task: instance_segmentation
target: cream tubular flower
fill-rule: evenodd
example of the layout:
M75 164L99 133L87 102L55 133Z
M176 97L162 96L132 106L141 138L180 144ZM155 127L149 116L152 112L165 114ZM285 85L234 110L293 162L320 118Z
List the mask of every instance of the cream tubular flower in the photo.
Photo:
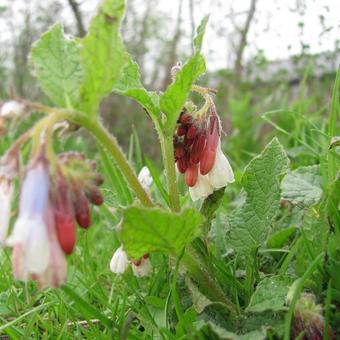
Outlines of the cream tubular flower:
M214 189L215 190L219 189L223 187L227 186L228 183L230 183L234 182L234 174L229 162L227 158L224 154L221 148L221 143L219 142L216 153L216 156L214 164L208 175L209 177L210 182Z
M37 161L37 163L30 167L27 172L26 176L22 185L20 200L20 209L19 216L14 226L13 232L7 241L7 244L13 247L13 264L15 276L19 279L26 280L43 274L47 268L49 260L49 254L50 248L46 223L44 217L48 203L49 183L49 178L45 166L42 161Z
M114 273L119 275L125 272L129 265L129 261L126 253L123 248L123 246L120 246L114 253L110 263L110 270Z
M189 192L192 199L194 201L201 199L204 199L213 193L214 189L210 182L209 175L201 175L199 172L198 175L197 181L195 185L191 187L189 187Z

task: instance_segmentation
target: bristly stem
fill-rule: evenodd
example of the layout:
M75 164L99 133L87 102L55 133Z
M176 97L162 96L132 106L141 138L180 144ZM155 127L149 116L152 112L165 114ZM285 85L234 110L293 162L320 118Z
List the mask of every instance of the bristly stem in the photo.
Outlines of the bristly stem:
M146 192L141 184L138 179L134 171L128 162L115 137L108 132L101 123L96 120L89 119L89 117L84 116L79 114L79 115L74 116L69 120L84 127L97 138L100 143L107 149L115 161L118 167L126 179L131 188L135 193L137 197L144 206L153 208L154 204L149 196Z
M179 212L180 210L180 205L179 196L175 166L174 154L173 139L173 135L168 135L162 132L161 131L159 136L161 145L163 160L164 165L166 174L167 184L169 193L170 207L172 211Z

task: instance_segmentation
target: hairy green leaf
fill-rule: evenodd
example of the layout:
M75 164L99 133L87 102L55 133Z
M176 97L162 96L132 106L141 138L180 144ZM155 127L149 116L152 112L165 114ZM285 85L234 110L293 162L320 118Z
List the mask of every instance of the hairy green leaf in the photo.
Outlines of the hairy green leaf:
M201 22L197 29L197 33L193 43L194 45L195 51L196 53L201 51L201 50L203 39L205 32L206 26L207 24L209 19L209 15L208 15L204 17Z
M320 169L318 165L314 165L312 166L308 166L300 167L295 170L288 173L283 179L281 184L282 192L282 198L289 201L293 204L303 207L309 207L317 203L320 199L322 195L321 183L322 179L320 173Z
M120 35L120 25L124 12L124 0L104 0L97 15L93 18L87 35L83 40L83 46L81 55L84 72L84 81L81 93L82 101L81 110L94 116L98 111L100 102L102 98L109 94L118 78L121 69L127 61L127 56Z
M168 130L172 133L174 129L176 122L183 107L191 90L192 85L197 79L200 76L205 73L205 63L204 59L200 53L196 53L196 54L189 59L189 60L177 74L175 80L166 90L163 94L160 99L160 107L162 112L166 115L167 119L167 123L166 123Z
M199 339L203 338L204 339L209 339L232 340L263 340L266 338L266 334L260 330L255 330L248 332L244 334L237 334L226 329L218 325L211 321L205 322L203 320L196 322L196 326L200 331L198 334L200 335Z
M33 67L35 75L41 88L51 99L56 105L67 108L75 106L79 101L79 89L82 81L83 71L80 62L80 47L78 42L65 36L61 26L57 24L44 34L33 46L30 57L30 61Z
M277 311L284 310L285 308L286 297L291 283L290 279L286 277L274 276L275 277L266 278L261 281L258 285L255 292L252 296L247 309L248 312L263 312L267 310Z
M196 237L198 236L200 231L199 226L203 221L203 217L196 211L192 209L188 209L179 214L166 211L159 208L148 209L136 207L131 207L125 210L122 230L121 233L121 238L124 245L124 248L131 257L136 259L142 257L145 253L155 252L170 253L175 255L179 255L185 245L192 241Z
M275 137L266 147L262 153L251 161L245 170L242 179L242 184L247 194L246 202L232 213L229 219L230 228L229 241L232 247L238 252L244 255L248 254L259 246L265 241L271 222L279 210L280 192L280 187L279 176L288 171L288 158L283 148Z
M145 89L141 82L141 78L138 64L130 58L129 59L128 63L122 68L119 79L113 88L113 91L120 94L131 98L135 100L149 112L152 116L153 114L156 118L160 114L159 103L159 98L156 92L150 92Z

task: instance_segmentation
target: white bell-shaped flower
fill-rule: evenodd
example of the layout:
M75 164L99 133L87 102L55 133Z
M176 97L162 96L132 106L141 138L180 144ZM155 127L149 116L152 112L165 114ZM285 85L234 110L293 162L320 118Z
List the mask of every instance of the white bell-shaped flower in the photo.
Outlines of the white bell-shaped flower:
M142 186L146 189L150 187L153 181L152 177L148 168L149 167L144 166L140 172L138 176L138 179Z
M120 246L114 253L110 263L110 269L113 273L117 274L121 274L125 272L129 265L129 261L126 253L123 248L123 246Z
M229 162L227 158L224 154L221 148L220 141L219 143L216 152L216 156L215 161L213 167L208 174L210 182L214 189L216 190L221 188L227 186L228 183L230 183L234 182L234 174Z
M6 243L14 248L13 253L13 261L14 271L17 278L22 280L26 280L32 277L41 275L47 268L49 260L49 254L50 248L45 217L46 212L49 200L49 178L45 166L42 162L38 161L35 165L31 166L28 170L22 186L20 200L20 210L18 219L14 226L13 232Z
M214 189L210 182L209 175L201 175L199 172L196 184L192 187L189 187L189 192L192 199L194 201L201 199L205 199L205 198L213 193Z
M132 268L133 272L136 277L142 277L149 276L152 272L152 265L150 260L148 256L144 256L143 258L136 263L132 262Z
M0 108L0 116L5 117L18 117L22 115L26 112L26 107L24 104L14 100L11 100L4 103L3 104Z

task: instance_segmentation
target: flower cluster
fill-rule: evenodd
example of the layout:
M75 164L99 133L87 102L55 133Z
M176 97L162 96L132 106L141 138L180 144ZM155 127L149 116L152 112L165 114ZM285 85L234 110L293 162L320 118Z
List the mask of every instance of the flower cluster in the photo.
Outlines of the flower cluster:
M174 139L174 147L175 159L178 171L184 175L185 181L189 188L190 195L193 200L203 199L213 193L213 191L221 188L234 181L234 175L228 160L222 152L220 139L221 135L221 126L220 119L216 112L214 104L202 115L198 115L197 117L193 114L183 111L178 121L178 127Z
M31 161L26 171L21 188L19 207L19 215L14 225L12 233L7 239L6 244L14 248L12 258L14 273L17 279L24 280L35 279L41 287L50 286L57 287L66 280L66 262L64 254L69 254L73 251L76 240L76 222L83 228L89 227L90 223L89 202L96 204L101 204L103 200L98 188L103 179L95 172L95 163L86 160L83 155L73 153L60 155L53 166L43 150Z

